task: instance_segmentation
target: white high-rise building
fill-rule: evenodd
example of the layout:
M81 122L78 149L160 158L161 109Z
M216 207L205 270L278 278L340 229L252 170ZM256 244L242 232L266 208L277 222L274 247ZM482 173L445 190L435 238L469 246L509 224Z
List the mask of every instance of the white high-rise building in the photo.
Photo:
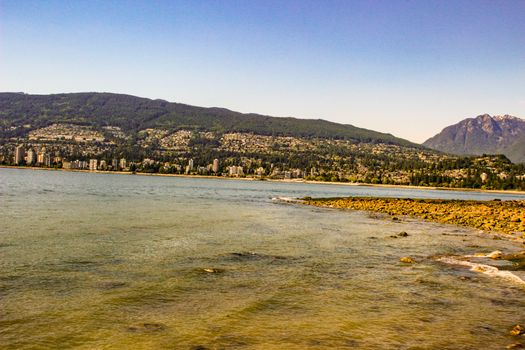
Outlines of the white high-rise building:
M31 148L29 148L27 152L26 160L26 164L28 165L32 165L36 163L36 155L35 151Z
M233 165L235 166L230 166L228 170L229 170L229 176L244 176L243 166L237 166Z
M93 171L97 170L98 160L96 159L90 159L89 162L89 170Z
M43 161L42 165L49 167L51 166L51 156L48 154L44 154Z
M44 147L42 147L37 155L37 164L44 165L45 165L46 152L46 148Z
M15 148L14 161L16 165L20 165L23 163L25 154L25 149L23 145L20 145Z
M214 159L213 161L212 170L213 173L217 173L219 169L219 161L218 159Z

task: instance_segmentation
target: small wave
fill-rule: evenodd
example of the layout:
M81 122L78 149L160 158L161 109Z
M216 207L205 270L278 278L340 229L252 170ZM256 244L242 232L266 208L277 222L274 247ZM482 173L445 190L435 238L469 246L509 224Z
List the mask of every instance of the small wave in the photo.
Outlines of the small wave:
M451 265L457 265L470 267L470 271L472 271L485 274L492 277L497 277L502 278L525 286L525 281L516 275L509 271L502 271L497 268L496 267L484 264L470 262L470 261L461 260L451 257L441 257L436 260Z
M483 258L500 259L503 255L503 253L501 251L497 250L490 253L485 254L481 253L479 253L472 255L465 255L465 257L470 258Z
M289 203L298 202L298 200L290 197L272 197L272 201L289 202Z

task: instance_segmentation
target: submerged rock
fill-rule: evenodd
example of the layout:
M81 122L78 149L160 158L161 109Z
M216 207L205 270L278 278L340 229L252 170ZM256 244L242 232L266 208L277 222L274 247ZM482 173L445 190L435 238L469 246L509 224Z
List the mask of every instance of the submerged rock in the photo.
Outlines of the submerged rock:
M522 251L522 252L510 254L506 254L502 256L502 259L509 260L520 260L525 259L525 251Z
M207 273L220 273L225 271L223 269L213 268L204 268L203 271Z
M524 348L524 345L521 343L514 343L512 344L511 344L507 346L506 345L506 349L520 349Z
M475 263L470 261L462 260L469 256L462 257L446 256L437 258L437 260L447 264L465 266L470 267L471 271L485 274L489 276L499 277L513 282L521 285L525 285L525 280L523 280L518 276L509 271L501 270L494 266L483 264Z
M127 286L127 283L123 282L113 281L108 281L110 282L105 282L99 283L98 288L105 290L111 290L124 287Z
M407 256L405 257L400 258L400 262L407 263L414 263L417 261L414 258Z
M246 252L235 252L231 253L226 256L227 259L236 261L240 261L244 262L245 261L268 260L274 261L275 260L285 260L289 259L289 258L285 256L273 255L262 254L250 251Z
M158 323L141 323L143 324L134 325L127 328L128 332L157 332L166 330L167 328L164 324Z
M403 231L401 232L396 235L391 235L390 237L392 238L407 237L410 235L407 232Z

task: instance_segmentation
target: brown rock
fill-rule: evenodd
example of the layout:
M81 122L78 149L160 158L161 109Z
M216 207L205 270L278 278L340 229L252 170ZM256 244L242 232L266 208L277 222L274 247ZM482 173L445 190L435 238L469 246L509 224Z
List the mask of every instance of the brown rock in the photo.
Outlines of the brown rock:
M525 334L525 328L519 324L517 324L510 332L511 335L516 336Z
M493 259L501 259L503 255L501 251L495 250L497 251L490 252L492 253L487 254L487 257Z
M417 261L411 257L407 256L408 257L404 257L400 258L400 262L407 263L414 263Z

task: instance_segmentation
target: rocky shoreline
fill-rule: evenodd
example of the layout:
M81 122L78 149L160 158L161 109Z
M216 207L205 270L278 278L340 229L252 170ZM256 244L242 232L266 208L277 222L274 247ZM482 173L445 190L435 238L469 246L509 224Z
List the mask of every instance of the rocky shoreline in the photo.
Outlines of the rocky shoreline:
M427 199L392 198L362 197L334 198L319 198L315 199L307 197L302 199L303 204L321 207L361 210L384 213L396 218L400 216L410 216L420 218L425 220L447 224L452 224L475 228L480 230L507 234L522 233L525 239L525 200L513 201L501 201L497 200L489 201L457 200Z

